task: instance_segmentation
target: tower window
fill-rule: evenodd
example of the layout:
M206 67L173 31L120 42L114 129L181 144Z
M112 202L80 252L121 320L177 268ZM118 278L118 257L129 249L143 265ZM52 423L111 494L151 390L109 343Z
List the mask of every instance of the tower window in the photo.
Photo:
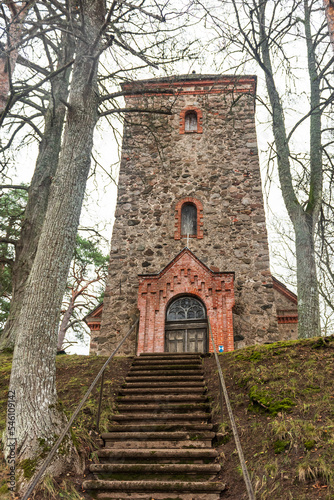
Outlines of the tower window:
M186 113L185 118L185 132L197 132L198 124L197 114L196 111L190 111Z
M180 112L180 126L179 133L182 134L189 133L193 133L202 134L203 132L202 122L203 118L203 114L201 110L192 106L188 106Z
M187 237L201 239L203 238L203 228L202 230L203 222L203 206L200 200L192 197L187 197L177 202L175 209L175 229L174 238L177 240Z
M191 203L184 203L181 209L181 236L186 236L188 235L193 236L197 236L197 209L195 205Z

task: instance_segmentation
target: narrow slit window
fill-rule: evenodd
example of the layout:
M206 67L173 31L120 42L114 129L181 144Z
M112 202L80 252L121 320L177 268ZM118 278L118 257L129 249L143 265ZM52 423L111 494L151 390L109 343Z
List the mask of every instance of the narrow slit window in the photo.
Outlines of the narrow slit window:
M191 111L185 114L185 132L197 132L198 128L198 123L197 114L195 111Z
M181 213L181 236L197 236L197 207L191 203L187 203L182 206Z

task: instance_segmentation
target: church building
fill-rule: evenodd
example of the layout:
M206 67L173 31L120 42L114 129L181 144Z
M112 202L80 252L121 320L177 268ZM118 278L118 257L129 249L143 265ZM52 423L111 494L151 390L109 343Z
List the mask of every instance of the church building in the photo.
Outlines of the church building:
M209 330L210 325L217 349L222 352L253 344L258 344L297 337L297 300L295 295L270 274L269 255L255 125L256 76L204 75L191 75L145 80L123 84L127 109L135 110L126 114L125 119L115 223L112 236L109 273L104 300L86 319L91 331L91 352L106 355L114 349L139 317L138 327L124 344L121 353L131 355L146 352L213 352Z

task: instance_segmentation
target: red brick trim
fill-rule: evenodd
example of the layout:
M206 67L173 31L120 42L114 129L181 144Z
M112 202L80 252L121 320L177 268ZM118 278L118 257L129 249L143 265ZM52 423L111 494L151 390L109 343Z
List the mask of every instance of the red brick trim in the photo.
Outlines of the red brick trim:
M126 83L122 85L122 89L127 93L126 98L136 98L139 94L152 97L153 94L149 92L154 89L154 96L183 95L201 95L214 94L237 93L242 93L256 95L256 76L243 76L225 75L220 78L209 79L211 78L193 80L195 79L168 81L165 82L149 80L136 82ZM159 91L161 88L161 94Z
M199 260L187 247L181 251L160 273L152 275L139 275L138 306L140 313L140 320L139 325L137 355L144 352L165 352L165 321L167 308L171 301L181 296L194 296L203 302L210 322L213 335L216 345L223 345L226 352L234 350L233 318L232 309L235 303L234 294L234 273L214 272ZM209 338L209 352L213 352L213 345Z
M180 128L179 133L182 134L195 133L199 133L199 134L203 133L203 129L202 125L203 115L202 111L200 109L193 106L187 106L187 107L183 109L180 113ZM197 130L195 131L185 131L185 118L188 112L190 112L191 111L195 111L197 115Z
M278 314L277 318L278 324L297 324L298 322L298 313L297 315L293 314L294 315L286 316L279 316Z
M296 293L295 295L292 291L291 291L282 283L276 278L272 275L273 283L273 288L279 292L296 305L298 301Z
M203 232L202 228L203 224L202 220L203 218L203 205L200 200L192 197L188 197L181 200L176 204L175 209L175 226L176 230L174 236L174 240L179 240L186 236L181 235L181 214L182 206L186 203L191 203L195 205L197 209L197 235L189 236L192 238L203 239Z

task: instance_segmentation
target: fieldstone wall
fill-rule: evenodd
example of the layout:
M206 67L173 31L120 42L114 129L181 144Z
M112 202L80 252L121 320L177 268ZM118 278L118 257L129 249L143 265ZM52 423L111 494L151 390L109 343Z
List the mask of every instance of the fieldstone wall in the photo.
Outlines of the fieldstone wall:
M159 273L186 245L186 238L174 239L178 223L175 208L179 201L190 197L199 200L203 206L202 226L203 238L190 237L189 249L213 271L235 272L234 333L238 340L237 347L279 339L272 279L270 274L267 236L262 194L254 116L256 77L191 75L183 78L145 81L123 86L130 93L126 98L126 107L172 112L172 114L133 113L127 115L124 131L116 216L111 245L110 267L104 302L101 330L92 338L91 351L106 355L119 342L138 316L138 274ZM201 133L182 133L182 114L187 107L202 110ZM124 354L134 354L136 341L133 336L123 349Z

